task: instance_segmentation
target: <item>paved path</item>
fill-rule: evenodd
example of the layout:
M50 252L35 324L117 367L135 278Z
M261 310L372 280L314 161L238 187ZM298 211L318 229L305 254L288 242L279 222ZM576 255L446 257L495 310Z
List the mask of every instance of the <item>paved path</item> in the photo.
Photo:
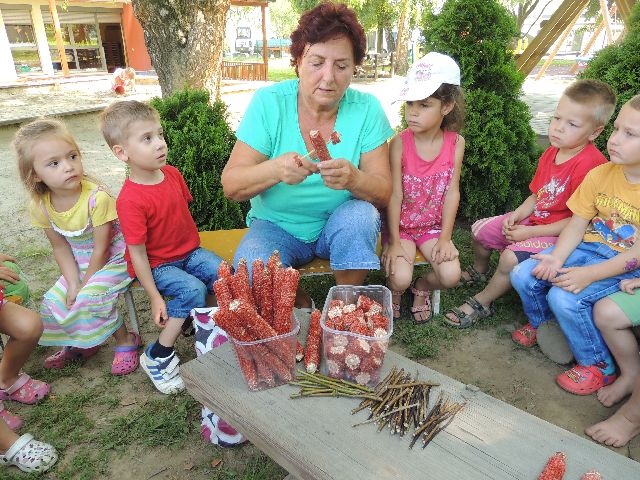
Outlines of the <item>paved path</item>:
M122 98L144 100L160 95L160 86L147 84L137 86L136 92L120 98L111 92L109 77L97 77L89 81L73 83L63 83L46 87L27 87L20 89L12 89L8 88L0 90L0 126L24 122L40 116L51 115L61 116L102 110L112 102ZM572 77L564 76L549 76L537 81L530 77L524 83L522 99L531 107L531 125L538 135L546 136L550 116L563 90L572 81ZM354 88L374 94L379 98L393 127L400 123L400 103L393 103L393 93L399 90L403 77L395 77L390 79L385 79L351 82ZM222 88L222 98L229 106L231 128L236 127L256 89L270 83L260 82L232 82L224 81Z

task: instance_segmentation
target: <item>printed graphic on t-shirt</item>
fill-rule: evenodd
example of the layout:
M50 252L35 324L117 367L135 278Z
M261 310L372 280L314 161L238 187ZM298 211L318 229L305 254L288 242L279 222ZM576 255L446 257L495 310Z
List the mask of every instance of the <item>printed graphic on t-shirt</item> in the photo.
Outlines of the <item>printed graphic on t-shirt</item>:
M542 219L547 218L550 214L548 210L556 204L559 198L565 191L570 180L570 175L562 183L560 179L553 177L537 192L537 198L535 208L531 216Z
M595 204L600 213L608 212L608 215L603 215L595 216L590 223L586 233L591 233L599 236L607 243L624 249L628 249L635 244L638 234L638 225L640 225L640 210L617 197L610 197L601 193L596 197Z

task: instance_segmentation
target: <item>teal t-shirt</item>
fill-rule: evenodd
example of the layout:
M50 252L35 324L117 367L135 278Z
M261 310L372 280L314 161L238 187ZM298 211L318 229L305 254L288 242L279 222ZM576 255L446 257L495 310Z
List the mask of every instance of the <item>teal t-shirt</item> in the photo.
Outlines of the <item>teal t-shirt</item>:
M328 218L337 207L353 197L349 191L331 189L325 186L319 174L313 174L297 185L277 184L251 199L251 208L247 216L247 226L254 219L268 220L276 224L301 241L308 243L317 240ZM236 132L238 139L271 159L287 152L307 153L299 126L297 106L298 80L288 80L256 91ZM371 151L383 144L394 132L378 100L372 95L348 88L340 102L335 128L342 136L342 141L336 145L328 145L329 151L333 158L345 158L358 167L361 154Z

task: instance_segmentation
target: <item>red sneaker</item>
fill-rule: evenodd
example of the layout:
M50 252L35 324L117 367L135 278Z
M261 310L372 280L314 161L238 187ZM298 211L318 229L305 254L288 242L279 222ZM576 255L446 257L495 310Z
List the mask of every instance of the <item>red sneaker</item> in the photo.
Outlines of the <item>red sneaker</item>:
M571 393L578 395L589 395L596 392L601 388L614 382L617 378L617 374L608 375L604 375L600 369L594 365L589 366L577 365L572 368L564 372L556 377L556 381L561 388Z
M524 347L531 347L537 344L537 331L529 322L527 324L512 333L512 340L520 345Z

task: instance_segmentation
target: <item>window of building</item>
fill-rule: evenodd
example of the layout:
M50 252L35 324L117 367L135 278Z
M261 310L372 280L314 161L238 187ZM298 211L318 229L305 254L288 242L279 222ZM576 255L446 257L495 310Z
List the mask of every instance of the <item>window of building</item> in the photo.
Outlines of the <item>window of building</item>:
M5 25L6 30L13 59L15 68L17 73L21 73L38 72L42 70L34 32L32 25L25 24L17 25Z
M61 32L63 36L67 61L70 69L85 70L100 70L105 68L102 52L100 45L99 33L96 24L83 23L61 24ZM51 53L54 69L60 70L61 66L59 53L56 44L54 29L52 23L46 23L45 28L48 42L50 46Z

